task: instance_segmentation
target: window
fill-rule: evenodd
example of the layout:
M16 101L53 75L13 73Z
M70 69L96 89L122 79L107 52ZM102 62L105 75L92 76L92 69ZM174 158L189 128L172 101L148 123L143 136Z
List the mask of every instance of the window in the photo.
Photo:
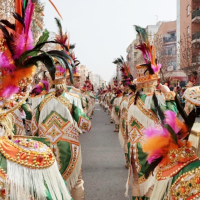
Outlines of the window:
M190 5L188 5L187 8L187 16L191 15L190 14Z
M189 38L190 34L190 27L188 25L187 30L187 35Z
M190 57L190 49L187 50L187 56L189 60Z

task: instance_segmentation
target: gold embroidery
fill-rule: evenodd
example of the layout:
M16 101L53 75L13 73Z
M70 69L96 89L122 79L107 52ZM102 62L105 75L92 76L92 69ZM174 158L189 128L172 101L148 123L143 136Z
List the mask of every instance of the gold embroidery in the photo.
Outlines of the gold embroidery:
M191 171L185 173L177 179L173 185L171 187L170 191L170 195L172 198L172 200L186 199L190 197L190 199L197 199L200 195L200 168L198 168Z
M149 109L146 109L144 104L140 98L138 98L137 102L137 106L143 114L152 120L158 123L159 123L158 117L156 116L154 112Z

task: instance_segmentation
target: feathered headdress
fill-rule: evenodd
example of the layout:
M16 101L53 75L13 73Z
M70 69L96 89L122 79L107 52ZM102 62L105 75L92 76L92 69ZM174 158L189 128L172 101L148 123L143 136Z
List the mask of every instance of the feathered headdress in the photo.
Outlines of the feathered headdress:
M149 41L148 35L145 29L135 25L135 29L137 32L139 36L139 40L140 44L135 46L135 48L141 51L146 64L142 66L147 66L147 69L151 75L152 74L158 73L161 67L161 64L157 64L156 55L156 53L154 45L151 45Z
M117 86L118 86L118 80L116 76L115 78L113 78L114 85Z
M80 64L80 63L75 56L74 52L73 51L74 47L75 49L75 44L70 44L69 34L67 32L63 32L62 24L61 23L59 19L57 18L55 18L56 23L58 28L58 34L56 36L55 41L61 44L66 47L68 48L65 48L65 53L69 55L73 61L74 65L77 66ZM67 73L70 78L71 83L73 83L73 74L75 73L76 69L73 70L73 69L69 67L68 71Z
M21 102L20 96L24 96L29 91L28 87L32 81L32 76L35 71L35 67L38 61L42 62L47 68L52 79L55 80L55 69L53 57L54 57L66 68L71 68L74 63L70 56L64 52L55 50L45 52L41 50L43 46L47 43L59 43L54 41L47 41L49 35L49 31L45 30L36 45L34 47L34 41L32 35L31 29L31 25L32 17L35 5L31 0L24 1L16 0L15 3L15 8L16 12L12 14L15 19L17 21L13 24L6 20L0 20L0 29L2 32L3 36L1 39L0 65L0 69L2 76L0 88L0 96L2 100L9 99L12 95L16 96L11 98L14 99L12 103L10 101L5 104L7 105L0 108L4 110L13 107L20 101ZM69 63L70 60L71 66Z
M125 62L123 57L121 55L120 58L115 59L113 62L114 64L119 65L120 69L120 70L122 73L122 81L126 83L128 85L132 85L133 77L131 74L130 69L128 65L129 64Z
M180 163L185 163L197 158L193 151L191 149L191 143L187 141L192 127L195 121L196 114L194 109L188 117L184 110L183 110L177 97L176 98L177 106L180 113L185 122L181 122L176 116L176 114L172 111L165 111L163 120L161 125L147 128L144 132L144 134L146 137L143 143L143 151L148 154L148 168L146 169L145 176L148 177L150 173L154 170L157 165L161 167L172 165Z

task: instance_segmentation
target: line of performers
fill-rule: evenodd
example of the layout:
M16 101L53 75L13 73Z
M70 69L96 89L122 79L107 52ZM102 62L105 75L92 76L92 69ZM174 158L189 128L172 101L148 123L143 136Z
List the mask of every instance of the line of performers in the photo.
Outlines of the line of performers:
M82 162L81 147L79 140L79 134L91 131L91 120L95 103L95 95L93 91L93 87L88 76L84 85L80 88L80 75L76 67L79 63L74 54L73 50L74 46L70 45L68 34L63 32L60 20L56 18L55 20L58 27L58 33L53 40L49 40L49 33L46 29L39 39L37 43L33 40L31 29L32 16L35 8L35 3L31 0L15 0L14 24L6 20L0 20L0 131L0 199L13 200L84 200L84 190L81 169ZM37 68L42 63L45 70L40 73L42 80L36 85L32 87ZM52 44L52 48L46 51L43 48L45 44ZM26 135L23 122L26 124L26 128L31 136Z
M125 196L128 196L129 185L132 179L132 200L185 200L200 199L200 163L199 159L193 150L191 142L188 140L196 115L194 101L197 101L195 90L200 90L195 87L186 89L186 94L190 93L190 101L187 97L188 104L193 104L193 106L186 106L185 111L182 106L177 95L166 86L160 83L159 72L161 68L161 64L157 63L155 47L149 42L147 33L142 27L134 26L139 35L139 43L135 48L141 50L144 58L144 64L137 65L135 70L137 74L135 78L131 75L129 67L122 57L116 59L113 63L119 65L122 77L119 83L116 78L113 85L99 91L99 102L102 107L111 117L110 122L115 124L114 131L119 133L119 140L125 155L125 165L128 170L128 179L127 179ZM182 118L182 120L176 116L178 112Z

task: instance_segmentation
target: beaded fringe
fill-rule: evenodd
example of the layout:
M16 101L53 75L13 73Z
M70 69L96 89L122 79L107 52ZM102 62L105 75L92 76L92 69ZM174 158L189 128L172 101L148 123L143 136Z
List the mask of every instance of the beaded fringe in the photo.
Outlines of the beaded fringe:
M46 196L47 188L53 200L71 200L71 197L69 193L62 177L59 171L58 170L56 161L51 167L44 169L31 169L20 165L11 161L7 160L7 169L6 190L11 195L6 195L6 200L27 200L31 198L29 197L35 197L32 199L39 200L47 200Z

